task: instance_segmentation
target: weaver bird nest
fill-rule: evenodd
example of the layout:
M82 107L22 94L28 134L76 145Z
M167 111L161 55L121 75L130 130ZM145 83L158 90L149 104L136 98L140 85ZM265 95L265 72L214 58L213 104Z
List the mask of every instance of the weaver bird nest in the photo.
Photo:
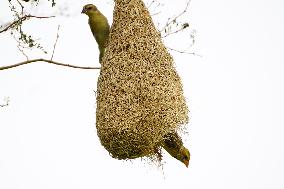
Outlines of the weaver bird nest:
M150 15L142 0L116 0L113 16L113 22L106 51L102 61L100 75L98 79L96 121L96 126L101 143L115 159L131 159L144 156L153 155L157 152L158 143L163 140L165 135L176 130L182 125L188 123L188 110L183 93L182 84L180 79L174 67L173 59L161 41L160 33L156 29Z

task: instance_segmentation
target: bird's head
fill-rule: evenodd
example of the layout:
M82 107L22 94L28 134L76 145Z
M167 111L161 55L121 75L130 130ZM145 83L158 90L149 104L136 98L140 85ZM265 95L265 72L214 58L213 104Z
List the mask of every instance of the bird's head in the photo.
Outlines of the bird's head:
M181 162L185 164L186 167L188 167L190 158L190 153L188 149L184 147L181 147L180 152L180 157L177 158L181 161Z
M84 6L81 13L84 14L88 15L88 16L99 13L99 11L95 5L91 4L88 4Z

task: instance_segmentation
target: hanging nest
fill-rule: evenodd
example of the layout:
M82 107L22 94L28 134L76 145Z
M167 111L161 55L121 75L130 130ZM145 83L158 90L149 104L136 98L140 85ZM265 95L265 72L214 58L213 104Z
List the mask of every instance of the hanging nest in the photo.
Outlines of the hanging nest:
M112 157L119 159L130 159L156 154L159 142L163 140L165 135L176 130L182 125L188 123L188 110L183 93L181 80L176 71L173 64L173 59L161 41L160 33L156 29L150 15L142 0L116 0L113 16L113 23L111 29L108 46L102 61L100 75L98 80L97 99L96 122L97 132L102 145L108 150Z

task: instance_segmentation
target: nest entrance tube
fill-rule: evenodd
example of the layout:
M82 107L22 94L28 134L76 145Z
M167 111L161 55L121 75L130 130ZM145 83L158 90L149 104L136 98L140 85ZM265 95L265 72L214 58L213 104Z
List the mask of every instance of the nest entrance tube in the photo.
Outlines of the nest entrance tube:
M183 124L188 123L188 110L184 96L181 81L174 67L172 58L163 44L159 33L154 26L152 19L142 0L116 0L113 16L113 23L111 29L108 46L102 61L100 75L98 80L97 97L96 124L98 135L102 144L112 157L119 159L131 159L155 154L160 143L166 134L175 131Z

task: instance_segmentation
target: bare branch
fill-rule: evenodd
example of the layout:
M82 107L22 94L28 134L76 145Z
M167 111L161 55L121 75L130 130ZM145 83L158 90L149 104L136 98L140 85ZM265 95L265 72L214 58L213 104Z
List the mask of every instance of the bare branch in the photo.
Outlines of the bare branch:
M161 11L151 14L152 17L157 15L161 13Z
M14 21L4 28L5 29L0 30L0 33L4 32L10 29L11 28L12 28L22 22L30 18L35 18L42 19L56 17L54 16L38 16L30 15L26 15L22 17L17 20Z
M9 105L9 103L7 101L6 104L0 104L0 107L4 107Z
M55 50L59 36L60 25L58 25L57 33L56 40L54 44L53 52L52 53L51 60L53 60L53 58Z
M14 34L12 34L12 35L14 39L17 43L17 47L18 49L22 54L22 55L26 56L25 57L27 61L29 59L27 54L25 53L24 49L25 47L20 43L22 42L18 40Z
M4 98L5 104L0 104L0 107L4 107L9 105L10 100L9 97L6 97Z
M163 31L171 24L176 21L177 17L178 18L187 12L188 7L190 2L192 1L190 0L188 0L188 1L185 8L180 14L173 18L168 20L166 24L162 29L161 31Z
M24 7L19 0L17 0L18 3L21 7L21 13L23 16L24 8Z
M149 10L152 5L156 0L152 0L148 7L147 7Z
M190 24L187 23L183 24L181 28L175 31L168 33L163 36L160 37L164 38L170 35L175 34L189 27L189 25Z
M11 65L7 66L0 67L0 71L3 70L4 70L16 67L27 64L35 62L45 62L61 66L69 67L73 68L84 69L100 69L100 67L89 67L79 66L67 64L57 62L50 60L40 58L38 59L28 60L26 61Z
M175 49L169 47L165 47L168 49L172 51L173 51L183 54L188 54L196 56L202 57L202 55L197 54L194 52L189 52Z
M26 57L26 61L27 60L29 59L28 56L21 47L21 45L19 41L17 41L18 43L17 47L20 52Z

